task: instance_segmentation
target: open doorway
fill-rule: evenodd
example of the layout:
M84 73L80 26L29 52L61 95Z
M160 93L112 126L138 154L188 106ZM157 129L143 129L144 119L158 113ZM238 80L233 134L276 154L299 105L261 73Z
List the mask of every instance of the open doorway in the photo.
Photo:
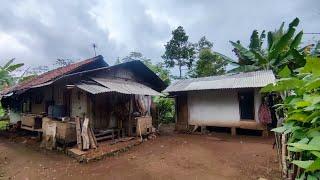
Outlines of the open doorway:
M246 91L240 92L238 93L239 103L240 116L240 120L254 120L254 92L253 90L251 91Z

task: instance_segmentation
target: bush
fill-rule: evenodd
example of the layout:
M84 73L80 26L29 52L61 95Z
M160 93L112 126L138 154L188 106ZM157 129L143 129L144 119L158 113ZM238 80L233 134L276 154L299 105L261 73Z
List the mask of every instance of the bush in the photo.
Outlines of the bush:
M156 97L155 96L154 101L157 107L159 123L166 123L164 124L175 122L174 115L175 117L175 111L174 100L171 98L160 97Z

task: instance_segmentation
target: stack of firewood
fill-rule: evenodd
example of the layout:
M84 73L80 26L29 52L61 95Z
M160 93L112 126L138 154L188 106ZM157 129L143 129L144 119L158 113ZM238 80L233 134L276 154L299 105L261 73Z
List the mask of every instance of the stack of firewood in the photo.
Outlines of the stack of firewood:
M77 145L80 150L96 149L98 145L97 142L97 141L92 128L89 125L89 118L80 119L78 116L75 120L76 122L76 127L77 141Z

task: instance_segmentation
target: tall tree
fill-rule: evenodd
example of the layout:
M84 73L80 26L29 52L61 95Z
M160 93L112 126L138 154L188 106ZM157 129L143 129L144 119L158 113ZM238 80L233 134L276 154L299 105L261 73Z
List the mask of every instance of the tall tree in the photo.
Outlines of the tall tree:
M195 48L193 44L188 41L188 37L185 32L182 26L179 26L178 28L173 31L172 32L172 39L168 42L166 43L165 48L165 52L163 56L161 57L166 61L164 61L166 66L172 68L176 66L178 66L179 70L179 77L181 80L182 76L182 67L187 66L189 70L192 67L195 56Z
M210 41L204 36L202 37L201 37L196 46L197 46L197 51L200 53L201 50L204 49L212 49L213 45L214 44Z
M217 75L221 75L225 73L226 71L226 67L228 63L220 54L218 54L207 48L201 50L199 55L199 59L196 63L194 70L193 68L193 73L190 74L191 77L203 77Z
M226 67L229 61L233 61L231 59L219 53L212 51L213 43L204 36L200 38L200 39L196 45L197 54L196 57L197 60L194 67L188 72L189 76L193 78L211 76L224 74L226 71Z
M123 58L122 58L121 62L128 62L134 60L138 60L143 61L145 59L142 54L142 53L134 51L133 51L129 53L129 55Z

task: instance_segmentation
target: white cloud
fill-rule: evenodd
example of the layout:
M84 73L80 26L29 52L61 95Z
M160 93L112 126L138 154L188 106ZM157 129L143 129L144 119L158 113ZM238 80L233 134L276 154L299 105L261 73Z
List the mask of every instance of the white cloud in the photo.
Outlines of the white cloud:
M198 1L186 0L167 0L157 1L141 0L137 1L125 0L118 0L64 1L60 0L50 1L37 1L33 0L21 1L3 0L0 9L0 35L5 41L0 42L0 60L10 57L14 57L31 65L38 65L52 63L58 58L68 58L81 59L93 56L93 51L90 45L95 42L98 47L97 51L105 57L108 63L112 64L117 57L123 57L131 51L139 51L155 61L160 61L164 50L164 44L170 39L172 30L182 24L189 36L191 41L195 42L203 35L214 42L214 50L233 57L232 48L228 40L239 40L247 44L252 30L274 30L284 21L288 23L295 17L299 17L301 21L300 27L306 32L320 32L320 26L318 20L320 16L320 1L314 0L306 1L302 0L266 1L247 0L239 1L228 0L222 1L217 0L213 1L209 0ZM313 36L306 35L304 41L311 42ZM6 45L9 40L10 45Z

